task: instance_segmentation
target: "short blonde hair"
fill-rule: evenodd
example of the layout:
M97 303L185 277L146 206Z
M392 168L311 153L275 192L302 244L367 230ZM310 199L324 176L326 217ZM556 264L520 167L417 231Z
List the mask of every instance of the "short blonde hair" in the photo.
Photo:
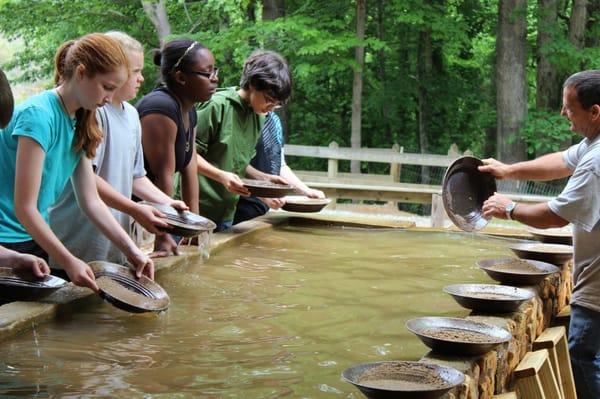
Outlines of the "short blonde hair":
M143 47L141 43L129 35L121 31L107 31L106 35L118 41L124 50L128 52L138 52L143 53Z

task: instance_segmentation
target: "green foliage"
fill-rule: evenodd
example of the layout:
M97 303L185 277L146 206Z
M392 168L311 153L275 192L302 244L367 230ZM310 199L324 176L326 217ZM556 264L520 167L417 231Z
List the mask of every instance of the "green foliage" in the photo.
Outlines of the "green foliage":
M521 137L527 145L527 150L530 155L535 156L557 151L565 147L565 143L571 143L577 136L570 131L568 120L556 112L552 112L544 110L535 110L530 111L525 125L521 131Z
M388 148L397 142L408 152L419 152L419 94L425 93L427 101L425 126L427 130L428 152L445 154L452 142L481 156L494 155L496 115L495 64L496 26L499 0L395 0L367 2L366 38L361 44L356 37L356 6L355 1L285 0L285 15L270 21L263 20L261 2L256 0L214 0L192 1L165 1L173 37L186 36L201 41L211 49L220 68L220 86L237 85L244 60L255 48L268 48L280 52L289 61L294 77L294 89L291 102L286 111L288 142L324 146L335 140L341 146L349 146L353 73L358 67L353 56L356 45L365 46L365 62L363 70L362 127L363 146ZM0 33L9 38L20 37L25 43L5 67L18 66L24 72L20 79L29 80L51 76L54 51L64 41L92 31L122 30L143 42L148 54L144 73L147 78L141 93L149 91L156 82L157 70L150 60L150 50L159 46L158 37L139 0L0 0ZM534 107L536 51L546 53L561 78L579 69L600 67L600 28L591 22L586 32L587 47L578 51L567 40L568 21L562 18L556 23L553 42L541 49L536 49L537 2L529 2L527 10L529 54L527 66L531 112L520 137L526 141L531 155L553 150L572 137L556 110L538 111ZM419 39L424 32L430 36L432 55L430 76L421 76L418 69ZM323 160L292 160L293 167L326 167ZM386 165L371 164L368 170L385 171Z

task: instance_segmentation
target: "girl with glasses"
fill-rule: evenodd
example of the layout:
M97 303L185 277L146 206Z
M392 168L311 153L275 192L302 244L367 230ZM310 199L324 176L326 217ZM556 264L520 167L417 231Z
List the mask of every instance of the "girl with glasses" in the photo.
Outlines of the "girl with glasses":
M162 84L141 99L136 106L140 117L142 129L142 143L145 166L148 178L170 198L173 194L174 174L180 173L181 197L193 213L198 213L198 201L199 195L195 149L196 126L197 122L195 107L196 103L209 100L216 89L218 81L218 71L214 65L214 58L211 51L198 42L187 39L178 39L166 43L161 50L155 53L154 63L160 67ZM177 249L171 237L163 235L156 238L155 251L162 255L167 255Z

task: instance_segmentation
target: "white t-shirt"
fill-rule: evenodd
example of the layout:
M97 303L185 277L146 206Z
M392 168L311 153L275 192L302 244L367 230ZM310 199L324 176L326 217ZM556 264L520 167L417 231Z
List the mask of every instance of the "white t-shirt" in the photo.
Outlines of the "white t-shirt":
M596 137L593 141L586 139L563 152L563 158L568 167L574 171L566 186L560 195L548 203L549 208L558 215L573 224L574 264L573 277L574 285L572 299L572 303L600 312L600 168L600 137Z
M96 115L100 126L104 134L104 138L97 149L95 157L92 162L96 173L127 198L131 198L134 179L144 177L145 173L141 143L141 127L137 110L128 103L124 102L121 107L115 107L110 103L98 109ZM87 262L95 260L103 260L122 264L126 261L124 255L103 235L80 209L76 201L72 185L68 184L57 202L50 210L50 226L57 236L69 250L77 257ZM112 213L126 232L130 233L131 220L129 216L111 208ZM51 266L55 268L62 268L51 259Z

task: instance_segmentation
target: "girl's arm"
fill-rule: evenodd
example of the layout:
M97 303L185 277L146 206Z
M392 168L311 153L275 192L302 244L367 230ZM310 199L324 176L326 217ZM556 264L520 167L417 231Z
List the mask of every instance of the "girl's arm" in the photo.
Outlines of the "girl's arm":
M152 279L154 276L154 266L152 261L148 256L144 255L112 215L106 205L99 197L95 179L95 175L92 169L91 162L88 158L82 157L73 174L72 179L74 191L79 205L82 210L103 233L126 255L129 262L133 265L136 270L136 276L141 277L142 273Z
M225 171L215 167L207 161L199 154L196 155L197 161L197 172L207 177L220 183L229 191L233 193L247 196L251 195L249 191L244 185L240 177L233 173Z
M142 133L142 145L147 162L147 166L152 172L156 179L154 184L169 197L173 197L173 179L176 165L175 150L175 143L177 135L177 126L173 120L161 114L150 114L145 116L141 119Z
M133 185L133 193L135 196L144 200L156 203L169 205L179 210L189 210L189 208L184 201L175 200L167 195L156 187L145 175L144 177L134 178Z
M109 206L131 216L152 234L161 234L159 227L167 228L169 225L164 221L162 213L151 206L137 203L126 197L115 189L101 177L97 175L95 177L98 193L101 199Z
M15 212L17 218L38 245L42 247L58 264L62 266L74 284L90 288L96 292L99 291L91 268L85 263L71 254L51 230L39 211L37 205L42 176L43 167L45 159L45 153L42 147L34 140L28 137L21 136L18 138L14 194Z
M196 150L196 146L195 142L196 136L196 130L194 128L192 142L192 156L187 166L181 172L181 179L180 183L182 199L189 206L191 211L195 213L199 213L199 185L197 173L198 168L197 163Z
M303 182L297 176L291 169L287 164L283 164L280 171L280 176L281 176L298 191L299 191L304 195L311 198L325 198L325 194L321 191L316 189L312 189Z
M269 181L273 183L286 185L290 184L284 177L276 175L269 174L261 171L255 168L251 165L248 165L245 170L246 176L247 176L253 179Z

